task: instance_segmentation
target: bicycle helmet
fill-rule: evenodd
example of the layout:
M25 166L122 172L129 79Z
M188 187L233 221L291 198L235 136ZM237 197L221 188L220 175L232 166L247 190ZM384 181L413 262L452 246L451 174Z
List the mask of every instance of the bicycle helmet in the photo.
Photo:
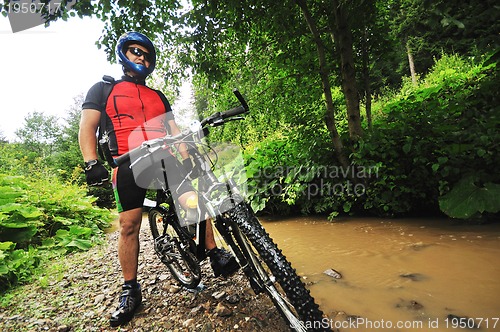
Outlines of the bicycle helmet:
M133 32L128 32L121 35L116 45L116 53L119 63L122 64L124 71L131 71L137 74L141 78L145 78L152 73L155 68L156 62L156 53L154 45L148 37L141 33L132 31ZM137 64L129 60L126 55L128 45L135 44L139 44L143 46L147 49L150 54L151 61L149 67L139 64Z

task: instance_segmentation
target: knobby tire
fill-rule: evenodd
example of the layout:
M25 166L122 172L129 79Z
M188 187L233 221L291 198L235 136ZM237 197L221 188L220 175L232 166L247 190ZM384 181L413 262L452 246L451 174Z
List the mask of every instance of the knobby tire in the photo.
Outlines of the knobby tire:
M249 206L242 204L238 204L231 212L231 218L250 242L269 269L285 293L287 298L299 316L302 326L295 326L297 324L290 321L282 309L276 305L281 314L290 325L291 329L298 331L332 331L329 327L325 326L323 313L315 302L309 291L302 282L286 258L260 223ZM275 303L276 302L272 294L268 294Z

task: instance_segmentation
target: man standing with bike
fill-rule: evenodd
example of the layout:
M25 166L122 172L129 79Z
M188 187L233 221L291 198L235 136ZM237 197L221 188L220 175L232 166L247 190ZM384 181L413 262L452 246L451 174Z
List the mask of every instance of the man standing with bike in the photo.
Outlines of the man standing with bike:
M145 84L146 77L154 71L156 63L156 50L149 38L139 32L129 32L122 35L117 42L116 51L117 58L123 67L124 75L121 80L115 82L108 96L106 96L106 82L99 82L90 89L83 104L79 135L79 142L85 165L85 174L88 185L100 185L107 181L109 176L108 171L97 158L97 143L96 132L99 127L109 138L110 153L114 156L119 156L140 145L143 141L164 136L168 131L173 136L180 132L176 124L169 103L162 92L148 88ZM128 161L113 170L112 182L119 214L120 234L118 245L118 256L124 279L118 309L111 315L110 322L111 326L123 325L130 321L142 301L141 288L137 281L137 275L139 248L139 234L142 217L142 208L147 189L138 187ZM227 251L217 248L213 236L211 223L207 222L206 235L206 248L215 275L230 275L239 268L235 260ZM184 173L192 168L192 163L184 144L179 144L178 150L183 159L182 165L179 161L169 170L169 179L174 178L182 179ZM178 188L179 195L178 202L186 211L196 209L197 196L190 184L185 183ZM137 128L141 128L141 135L135 135Z

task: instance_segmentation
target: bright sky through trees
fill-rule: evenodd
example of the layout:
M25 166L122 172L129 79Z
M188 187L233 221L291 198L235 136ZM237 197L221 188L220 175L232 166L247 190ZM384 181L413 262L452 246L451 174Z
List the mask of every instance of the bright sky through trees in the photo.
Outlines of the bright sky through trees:
M121 66L107 62L104 50L98 50L95 44L101 34L103 23L96 19L86 19L72 18L65 22L61 20L52 24L47 28L40 26L16 33L12 33L8 19L1 17L0 22L0 40L4 50L1 70L3 77L0 83L1 96L0 101L0 109L4 120L0 124L0 131L10 142L15 139L14 131L22 126L25 116L36 110L48 115L54 115L64 118L66 109L73 104L73 98L79 94L84 93L105 74L111 75L117 78L121 77Z

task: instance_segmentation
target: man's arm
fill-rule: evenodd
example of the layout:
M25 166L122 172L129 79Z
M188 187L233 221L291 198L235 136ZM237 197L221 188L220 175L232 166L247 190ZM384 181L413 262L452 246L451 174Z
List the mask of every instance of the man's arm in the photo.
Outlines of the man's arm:
M81 114L80 126L79 131L78 137L79 141L80 149L82 153L83 159L86 162L90 160L98 159L97 152L97 143L96 132L99 125L100 121L101 112L97 110L93 109L84 109Z

